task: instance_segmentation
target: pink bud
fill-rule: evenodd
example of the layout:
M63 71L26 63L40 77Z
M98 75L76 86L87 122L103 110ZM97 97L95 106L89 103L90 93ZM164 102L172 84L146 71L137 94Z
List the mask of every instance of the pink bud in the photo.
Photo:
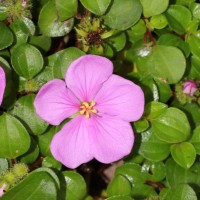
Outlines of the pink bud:
M185 82L184 82L182 86L183 90L183 93L188 95L193 96L194 94L198 89L196 83L196 81L189 80Z
M0 197L3 196L4 192L5 187L6 189L6 185L5 182L2 186L1 188L0 186Z

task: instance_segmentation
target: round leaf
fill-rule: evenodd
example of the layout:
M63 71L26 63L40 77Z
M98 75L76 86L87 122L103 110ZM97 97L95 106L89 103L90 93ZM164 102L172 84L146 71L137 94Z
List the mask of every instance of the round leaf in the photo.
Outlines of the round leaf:
M184 34L186 32L187 28L190 24L192 17L190 10L185 7L186 6L176 5L170 5L166 13L166 15L168 22L169 25L172 30L179 34Z
M179 185L175 187L170 189L165 198L165 200L179 200L177 199L186 200L197 200L197 197L194 190L187 184L182 184L180 185Z
M188 169L189 168L192 166L196 158L196 152L194 147L191 143L187 142L182 142L184 143L176 144L172 145L171 148L171 153L173 158L178 164L184 168Z
M169 0L150 0L152 1L146 0L140 0L143 8L143 13L145 17L149 17L155 15L161 14L162 13L167 9L169 2Z
M31 144L29 150L24 154L20 157L21 162L28 164L30 164L34 162L35 162L39 155L39 148L36 141L32 138L31 139Z
M167 158L170 153L170 148L169 144L167 144L163 142L156 138L154 133L152 133L152 129L150 129L142 133L142 142L139 150L139 154L143 156L145 158L152 161L161 161Z
M89 0L80 0L84 7L96 15L103 15L107 9L111 1L112 0L91 0L93 1Z
M57 192L56 185L53 178L46 172L42 171L40 172L32 172L32 173L28 175L28 177L21 182L16 186L4 194L3 197L0 198L3 200L26 200L31 199L33 200L40 199L57 200Z
M128 179L123 176L119 175L118 175L116 176L115 176L113 180L112 180L108 186L107 191L109 197L117 195L130 195L131 193L132 186L131 185Z
M151 51L147 56L141 57L137 60L137 63L138 71L146 76L150 74L151 75L155 78L162 79L171 84L177 83L182 77L184 74L186 67L186 62L185 58L183 54L180 50L175 47L169 46L160 46L158 45L153 47Z
M33 77L41 71L43 67L43 58L39 50L35 47L29 44L21 44L14 48L11 55L11 61L14 69L18 75L23 77L29 79Z
M58 37L63 36L67 34L71 31L74 22L73 18L70 19L63 22L61 22L58 18L56 8L53 1L48 1L43 7L40 12L38 24L41 32L46 36L53 37Z
M19 98L15 104L14 109L11 111L12 115L13 115L19 119L24 125L28 131L32 134L37 135L44 133L48 126L48 124L39 117L38 116L35 112L35 109L33 104L35 97L35 95L33 94L28 94L30 95L23 96L20 98Z
M84 199L85 195L86 197L87 192L86 188L86 184L82 176L79 174L75 172L71 171L64 171L63 174L66 182L66 186L67 190L66 193L66 200L73 200Z
M15 118L12 116L5 113L4 114L0 116L0 134L0 157L5 158L15 158L25 153L29 149L30 145L30 138L26 130L22 124Z
M0 33L1 37L0 42L0 50L4 49L11 45L13 42L13 35L11 31L5 24L1 23L0 24Z
M122 0L124 1L118 0L114 0L109 10L104 17L105 23L105 24L114 29L123 30L125 30L134 25L140 18L142 12L142 8L141 4L139 0Z
M69 65L72 61L85 54L85 53L80 50L77 48L73 47L69 47L52 55L48 57L49 65L53 67L53 72L54 78L59 78L63 79L65 76L65 74L69 66Z
M160 116L152 121L153 131L154 134L162 141L169 143L175 143L182 142L188 139L188 138L190 134L190 125L186 116L182 111L176 108L171 108L168 108L165 113L164 113Z
M56 0L55 2L57 11L59 16L60 21L63 21L70 18L71 17L72 17L76 14L78 5L78 1L76 0Z

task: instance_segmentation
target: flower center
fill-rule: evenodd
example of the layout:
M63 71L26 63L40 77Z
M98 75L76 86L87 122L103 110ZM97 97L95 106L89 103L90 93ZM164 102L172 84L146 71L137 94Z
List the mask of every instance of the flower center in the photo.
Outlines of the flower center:
M95 106L95 102L93 101L91 102L82 102L81 104L79 113L83 115L85 115L86 118L90 118L90 115L93 113L97 113L97 110L92 108Z

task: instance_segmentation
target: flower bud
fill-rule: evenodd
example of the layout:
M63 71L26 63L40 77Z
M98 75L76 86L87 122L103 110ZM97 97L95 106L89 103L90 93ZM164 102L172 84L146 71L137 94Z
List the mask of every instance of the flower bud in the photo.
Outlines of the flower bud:
M182 86L182 91L185 95L186 94L190 96L193 96L194 94L198 89L196 83L196 81L189 80L185 82L184 82Z

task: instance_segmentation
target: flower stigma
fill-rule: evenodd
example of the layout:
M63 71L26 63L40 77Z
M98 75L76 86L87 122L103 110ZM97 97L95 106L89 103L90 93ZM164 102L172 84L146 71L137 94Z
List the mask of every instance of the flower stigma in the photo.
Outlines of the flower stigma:
M97 113L97 110L93 108L95 106L95 102L93 101L89 102L90 103L86 102L82 102L81 104L79 113L83 115L85 115L86 118L90 118L90 115L93 113Z

